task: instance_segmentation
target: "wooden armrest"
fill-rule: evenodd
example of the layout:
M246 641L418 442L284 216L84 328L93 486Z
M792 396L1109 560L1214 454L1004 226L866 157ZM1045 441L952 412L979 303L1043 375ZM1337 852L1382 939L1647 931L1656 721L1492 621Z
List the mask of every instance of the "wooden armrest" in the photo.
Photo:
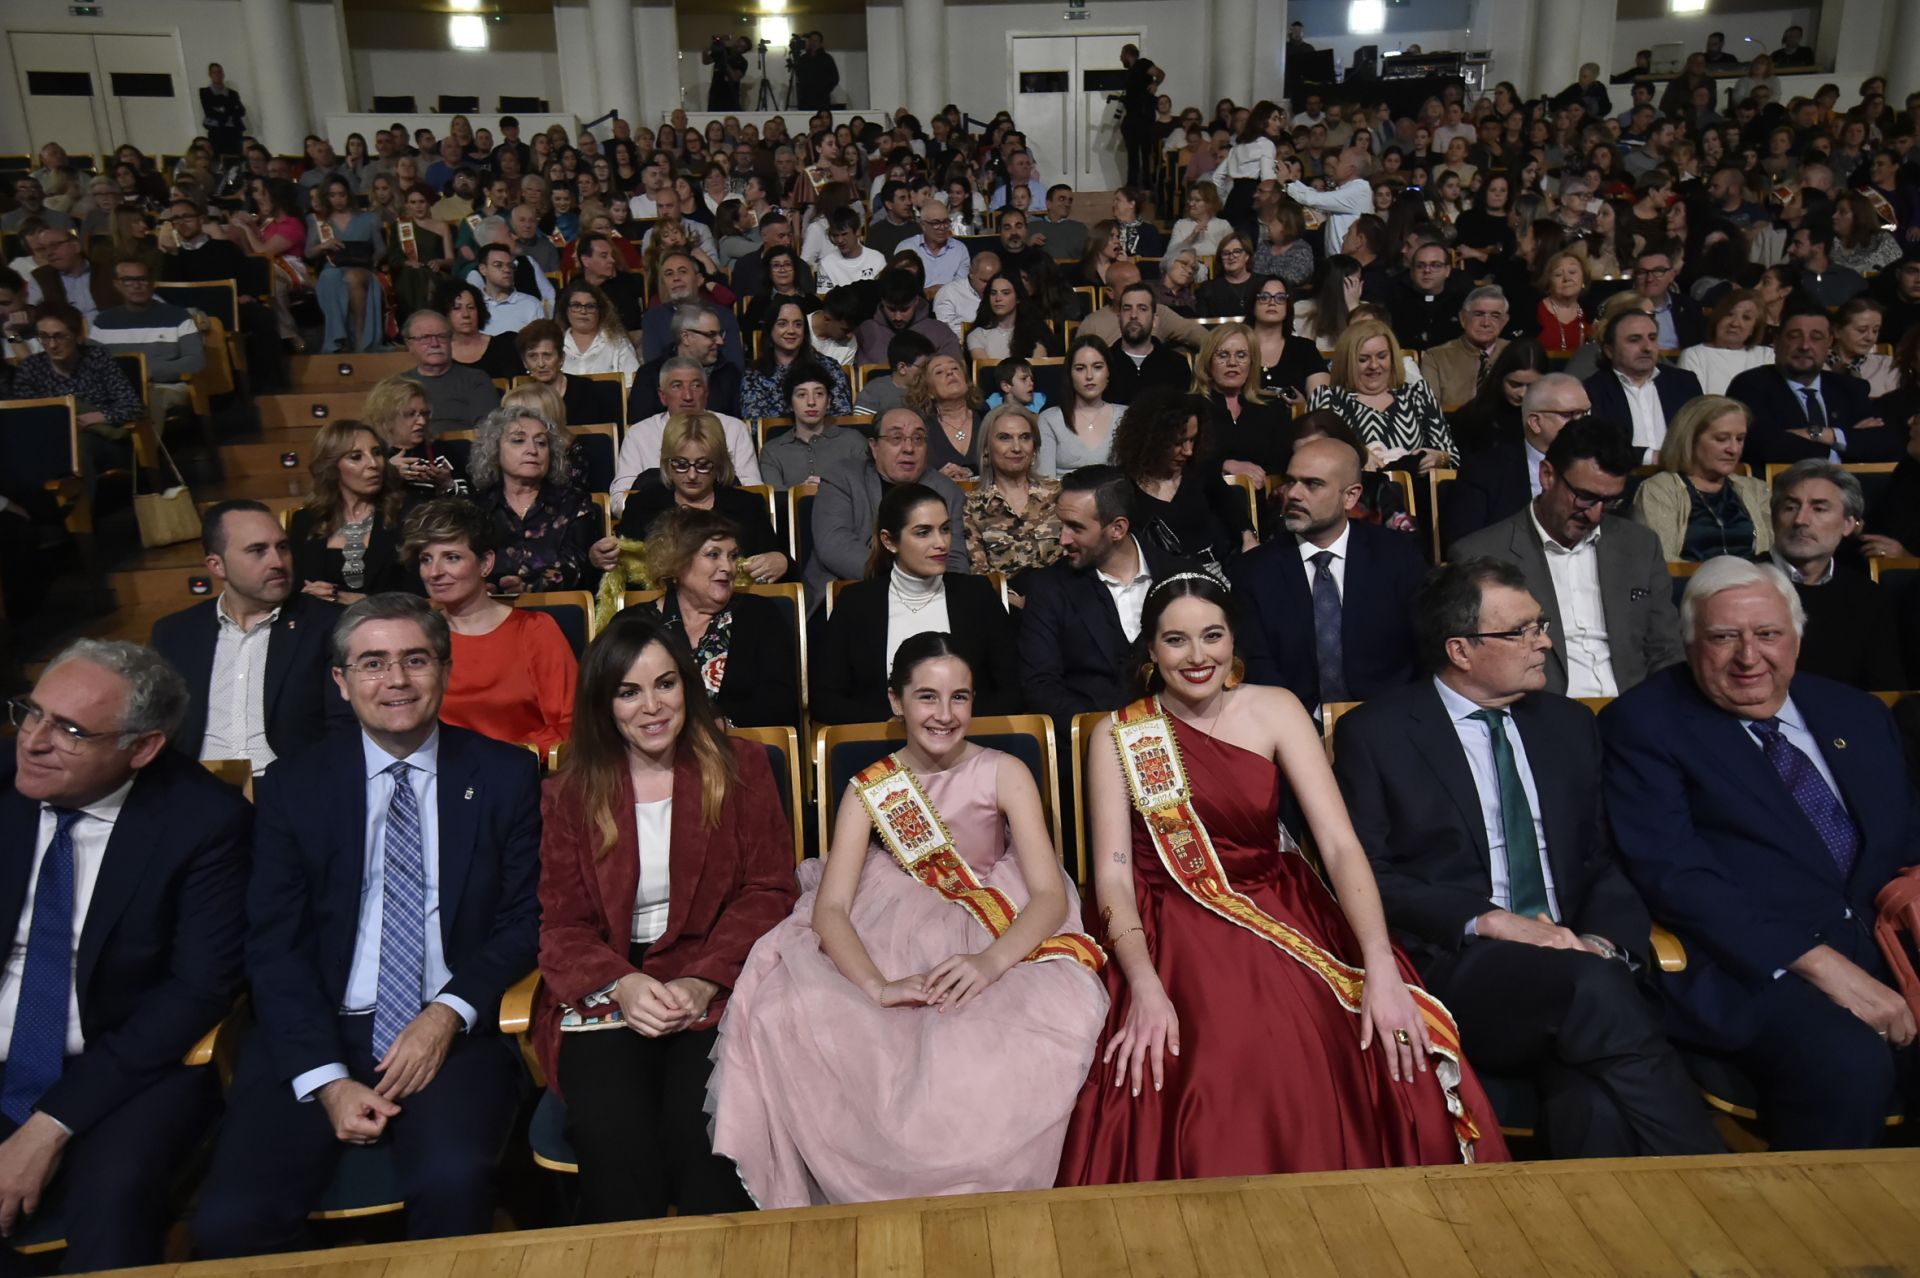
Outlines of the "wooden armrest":
M499 1016L499 1029L504 1034L517 1035L527 1033L530 1029L533 1004L541 979L539 971L535 969L507 990L501 1000Z
M1677 936L1663 926L1656 924L1652 928L1651 937L1652 949L1661 970L1668 973L1684 971L1687 965L1687 958L1684 946Z

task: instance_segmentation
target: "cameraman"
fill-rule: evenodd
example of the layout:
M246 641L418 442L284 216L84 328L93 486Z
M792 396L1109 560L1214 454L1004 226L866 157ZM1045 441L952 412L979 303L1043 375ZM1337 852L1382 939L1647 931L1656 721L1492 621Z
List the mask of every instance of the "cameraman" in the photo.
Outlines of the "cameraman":
M702 64L714 66L707 107L709 112L735 112L741 108L739 86L748 69L747 53L752 44L746 36L739 36L730 44L725 37L716 35L702 57Z
M1127 74L1121 97L1125 112L1121 130L1127 153L1127 186L1144 187L1154 180L1158 160L1155 133L1158 88L1164 78L1164 72L1151 61L1142 57L1137 46L1129 43L1123 47L1120 55Z
M840 78L834 57L824 51L822 34L816 30L806 34L804 51L796 51L793 68L798 109L809 111L831 110L831 95Z

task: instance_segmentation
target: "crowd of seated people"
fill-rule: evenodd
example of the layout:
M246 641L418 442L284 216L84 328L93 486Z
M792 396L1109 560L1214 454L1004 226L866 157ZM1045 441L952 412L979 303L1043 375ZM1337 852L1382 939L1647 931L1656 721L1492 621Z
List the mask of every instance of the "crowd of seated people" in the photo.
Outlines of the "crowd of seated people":
M8 398L73 395L91 470L125 468L142 402L111 360L114 333L198 336L195 316L151 315L151 280L226 278L181 261L216 244L266 262L241 308L242 341L286 354L308 329L328 352L404 348L411 366L317 429L297 510L225 500L201 520L212 598L156 624L150 645L81 641L8 706L19 736L0 814L18 833L23 964L0 974L0 1008L18 998L0 1098L3 1221L61 1177L94 1207L74 1268L159 1260L179 1171L220 1101L181 1055L249 989L254 1003L191 1226L200 1256L298 1248L345 1144L390 1145L411 1238L484 1231L528 1079L496 1027L506 990L537 970L531 1039L578 1160L582 1221L995 1189L1507 1158L1497 1107L1530 1091L1542 1155L1694 1154L1724 1147L1689 1072L1703 1058L1751 1085L1759 1132L1776 1148L1869 1147L1914 1103L1914 1017L1871 933L1875 893L1920 856L1903 733L1876 694L1920 686L1920 593L1877 579L1920 551L1920 101L1773 101L1757 64L1727 105L1644 101L1616 119L1593 72L1556 99L1443 94L1407 117L1352 99L1294 116L1266 101L1167 139L1157 180L1090 211L1003 114L974 135L965 116L649 128L435 139L395 128L291 166L252 146L233 173L191 168L158 195L83 191L57 147L16 194L23 259L0 273ZM817 802L826 845L802 865L765 752L728 731L894 720L901 748ZM1089 713L1084 790L1049 811L1025 763L966 738L975 715L1048 715L1064 749ZM71 965L89 900L140 882L137 911L107 923L100 966ZM78 238L93 213L158 221L97 263ZM600 592L583 634L555 622L553 592ZM961 1099L989 1085L1009 1102L991 1124L959 1122ZM245 760L251 808L192 762ZM1054 855L1074 810L1086 816L1078 884ZM49 517L0 483L0 521ZM1684 971L1661 971L1656 924L1686 948ZM880 1093L922 1096L929 1113L872 1109ZM1227 1086L1247 1104L1230 1116L1198 1102Z

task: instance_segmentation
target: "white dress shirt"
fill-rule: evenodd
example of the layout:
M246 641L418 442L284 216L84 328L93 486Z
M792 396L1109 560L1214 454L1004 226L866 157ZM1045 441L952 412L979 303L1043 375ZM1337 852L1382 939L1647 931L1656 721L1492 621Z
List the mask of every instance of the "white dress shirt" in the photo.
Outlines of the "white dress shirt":
M966 277L970 269L971 253L957 237L949 240L937 254L930 249L922 235L916 235L900 243L895 252L912 251L920 257L925 267L927 287L937 287Z
M1658 374L1658 369L1643 385L1636 385L1627 376L1615 370L1626 398L1630 412L1634 445L1643 450L1643 457L1649 461L1655 461L1668 428L1664 408L1660 401L1655 384Z
M1288 183L1286 193L1301 205L1321 211L1327 215L1324 231L1324 243L1327 256L1339 255L1346 232L1359 217L1372 212L1372 188L1369 180L1357 177L1331 191L1320 192L1300 181Z
M959 338L963 324L971 323L977 314L981 300L979 293L972 287L969 276L964 275L942 286L937 292L933 301L932 312L935 319L948 325Z
M74 905L72 935L74 972L69 977L69 1000L65 1051L69 1057L80 1054L85 1046L74 979L77 974L77 952L92 894L95 889L106 849L135 778L130 779L110 795L79 810L84 814L70 827L74 859ZM51 806L42 805L35 844L13 943L0 976L0 1060L4 1060L10 1047L20 996L40 870L57 828L57 817Z
M1096 576L1109 593L1116 608L1123 632L1130 643L1136 641L1140 632L1144 603L1154 581L1136 537L1131 539L1136 559L1136 570L1132 578L1124 580L1097 569Z
M1526 457L1531 498L1537 498L1541 490L1540 465L1545 459L1544 453L1535 449L1530 441L1523 443Z
M276 608L254 623L251 629L243 629L227 611L224 592L216 603L216 643L208 692L206 727L200 760L249 759L255 776L260 775L276 758L267 740L264 717L265 675L273 628L282 610Z
M1542 544L1560 615L1560 642L1568 669L1567 697L1616 696L1619 690L1613 671L1599 580L1597 543L1602 530L1599 526L1572 548L1565 547L1547 533L1531 510L1530 517Z
M363 870L358 926L341 1015L371 1015L378 1000L385 861L384 848L388 814L396 781L384 771L399 760L409 764L406 780L413 790L420 822L425 898L421 1003L440 1002L455 1011L465 1028L472 1029L478 1011L458 997L442 992L453 976L445 960L440 920L437 788L437 753L440 740L437 728L425 744L404 759L397 760L362 732L366 795L366 821L363 846ZM297 1099L306 1100L327 1083L351 1076L344 1063L333 1063L301 1073L291 1084Z
M514 290L503 299L486 294L488 321L481 331L489 336L517 333L530 323L547 317L546 307L540 298Z
M1310 595L1318 569L1313 561L1314 556L1325 550L1334 556L1328 566L1340 598L1344 603L1344 582L1351 528L1351 522L1343 522L1341 530L1334 542L1327 546L1321 547L1306 539L1301 539L1298 546L1306 573Z
M620 447L612 490L612 515L617 519L624 507L625 495L642 472L659 468L665 428L670 415L663 412L630 425ZM763 482L752 432L737 418L716 412L736 475L736 484L755 485Z
M1465 754L1474 783L1489 849L1491 900L1498 908L1511 910L1512 898L1498 775L1489 724L1469 717L1482 709L1437 678L1433 682ZM1561 915L1554 886L1539 795L1522 736L1510 715L1504 723L1505 735L1512 748L1514 761L1532 818L1550 912L1557 920Z
M638 843L637 853L639 866L630 938L632 942L650 944L665 933L670 909L670 864L672 801L670 797L650 803L635 802L635 814Z

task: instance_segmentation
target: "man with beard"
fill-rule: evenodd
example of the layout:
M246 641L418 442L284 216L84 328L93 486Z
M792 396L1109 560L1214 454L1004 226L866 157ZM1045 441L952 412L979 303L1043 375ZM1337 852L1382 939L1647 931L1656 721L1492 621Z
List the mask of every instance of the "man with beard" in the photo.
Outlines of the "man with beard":
M1183 391L1192 380L1187 361L1153 335L1157 305L1152 289L1137 280L1114 293L1118 322L1117 342L1110 338L1109 381L1106 396L1111 403L1129 404L1140 391L1155 385Z

